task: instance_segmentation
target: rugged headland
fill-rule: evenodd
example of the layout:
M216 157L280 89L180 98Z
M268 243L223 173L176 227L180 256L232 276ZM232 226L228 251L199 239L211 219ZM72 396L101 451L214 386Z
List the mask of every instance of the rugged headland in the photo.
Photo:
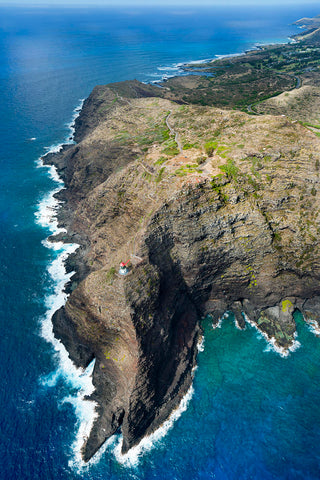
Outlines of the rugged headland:
M310 31L293 44L267 47L245 55L185 68L201 70L199 74L174 78L158 86L132 81L96 87L85 103L76 124L75 145L66 146L60 153L45 158L46 162L55 164L67 187L57 195L63 202L58 219L69 231L62 239L79 243L82 247L68 259L68 269L77 271L68 287L70 294L67 304L53 316L54 333L63 342L76 365L86 367L95 358L93 377L98 414L89 438L84 443L82 454L85 461L90 459L108 437L121 428L124 453L164 422L191 385L199 338L201 318L210 314L215 324L226 310L233 312L239 328L245 328L246 317L284 352L293 346L295 334L294 310L299 308L308 322L320 323L320 253L318 237L320 230L320 139L318 134L320 86L320 49L317 29L309 23ZM129 274L118 275L119 263L130 259Z

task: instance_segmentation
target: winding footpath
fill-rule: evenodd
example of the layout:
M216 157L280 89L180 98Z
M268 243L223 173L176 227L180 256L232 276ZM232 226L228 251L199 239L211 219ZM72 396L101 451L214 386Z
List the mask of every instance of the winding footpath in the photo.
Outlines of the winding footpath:
M174 135L175 139L176 144L177 143L180 153L183 153L183 150L178 132L177 133L171 125L170 126L169 119L172 114L172 111L170 111L170 112L166 118L166 124L169 130L171 135Z

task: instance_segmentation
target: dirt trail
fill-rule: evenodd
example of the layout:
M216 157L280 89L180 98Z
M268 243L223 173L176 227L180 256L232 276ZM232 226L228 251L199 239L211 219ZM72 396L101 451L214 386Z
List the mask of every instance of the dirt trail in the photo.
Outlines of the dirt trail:
M175 136L175 142L177 143L180 153L183 153L183 150L178 132L177 133L171 125L170 126L169 119L172 114L172 112L171 110L169 114L166 118L166 124L170 131L170 134Z

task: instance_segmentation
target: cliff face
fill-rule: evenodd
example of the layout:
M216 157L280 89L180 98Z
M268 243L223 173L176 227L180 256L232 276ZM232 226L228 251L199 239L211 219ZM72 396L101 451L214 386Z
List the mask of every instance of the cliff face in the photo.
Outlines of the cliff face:
M199 334L199 318L210 314L215 323L226 310L233 311L240 329L245 327L244 314L280 347L287 349L293 344L295 328L292 312L298 307L309 320L316 321L320 297L320 253L317 237L320 230L319 209L319 179L320 139L299 124L280 116L251 117L244 113L220 110L210 107L181 106L161 98L124 98L113 103L113 88L99 87L89 98L78 122L77 145L48 160L56 163L68 187L59 196L66 202L59 219L68 226L69 238L76 234L83 247L76 260L87 265L87 270L77 278L67 304L56 313L53 319L55 335L65 343L72 360L83 368L96 358L93 380L99 415L83 448L83 459L88 460L108 437L121 427L124 452L160 425L177 405L191 384ZM124 277L117 274L119 263L131 258L130 273ZM97 107L100 113L88 124ZM174 133L170 134L168 122Z

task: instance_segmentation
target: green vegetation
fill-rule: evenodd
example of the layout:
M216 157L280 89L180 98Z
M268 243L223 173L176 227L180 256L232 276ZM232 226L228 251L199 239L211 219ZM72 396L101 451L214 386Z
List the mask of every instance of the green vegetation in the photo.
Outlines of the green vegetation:
M213 191L215 191L218 195L220 200L224 205L228 200L228 196L223 190L223 188L228 182L225 175L221 174L217 174L219 175L213 176L211 181L210 183Z
M162 167L159 172L155 180L157 184L158 183L161 182L163 176L164 170L165 172L165 167Z
M206 156L203 156L196 158L196 161L198 165L200 165L206 162L207 158Z
M219 169L226 174L228 178L231 178L235 180L237 177L239 172L239 168L235 165L235 163L232 159L228 159L226 164L222 165L219 166Z
M184 149L182 150L187 150L193 148L197 148L198 146L198 144L196 143L185 143L182 148Z
M166 157L162 156L153 164L156 165L161 165L169 159Z
M248 106L252 109L260 102L300 86L300 81L297 76L307 72L318 71L320 64L320 49L317 45L309 46L299 43L294 44L270 46L243 56L222 59L199 66L195 65L188 65L188 70L201 71L202 75L198 80L193 80L197 85L193 88L184 87L184 80L178 82L174 79L169 79L166 84L174 94L187 103L202 105L209 105L224 108L231 108L248 112ZM205 73L213 75L206 78ZM255 114L254 110L248 113ZM315 128L318 126L309 125Z
M170 139L170 133L165 121L155 124L149 128L142 134L132 137L135 142L142 146L157 143L161 144L166 141Z
M215 141L207 141L209 142L205 143L204 147L206 154L210 157L212 156L214 151L215 151L218 146L218 143Z
M106 283L110 285L112 285L114 280L115 272L116 274L116 269L113 267L111 267L107 273L106 276Z
M253 187L255 191L259 190L261 187L261 185L249 174L246 175L247 182L248 180L249 185Z
M293 307L293 305L291 301L289 300L283 300L282 303L282 311L285 313L287 313L289 309Z
M165 142L164 143L165 148L162 149L161 153L165 154L171 157L175 156L179 154L179 150L177 145L174 139L170 139Z
M253 267L250 265L249 264L246 268L246 270L250 275L250 281L248 287L250 289L251 289L257 286L257 282L256 277L253 271Z
M193 165L188 164L183 166L182 166L178 169L175 171L174 175L179 176L185 176L192 173L201 173L201 171L198 167L198 164L191 164Z
M273 238L274 242L279 243L281 242L281 237L280 233L276 232L273 232Z
M320 125L318 124L313 124L309 122L298 122L300 123L304 126L307 127L311 127L316 129L320 129Z

